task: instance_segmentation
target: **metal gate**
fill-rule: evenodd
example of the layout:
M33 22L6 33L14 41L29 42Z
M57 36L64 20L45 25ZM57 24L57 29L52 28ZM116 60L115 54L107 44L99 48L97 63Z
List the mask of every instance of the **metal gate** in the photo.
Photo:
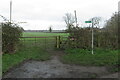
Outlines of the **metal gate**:
M40 48L43 49L48 50L52 50L56 48L60 48L60 46L62 42L62 36L45 36L43 37L21 37L20 39L22 44L24 48L28 48L33 47L35 46Z
M41 48L42 49L48 50L49 49L54 49L54 48L56 44L56 37L55 36L51 36L49 37L21 37L21 41L23 45L23 47L27 48L36 46L37 47Z

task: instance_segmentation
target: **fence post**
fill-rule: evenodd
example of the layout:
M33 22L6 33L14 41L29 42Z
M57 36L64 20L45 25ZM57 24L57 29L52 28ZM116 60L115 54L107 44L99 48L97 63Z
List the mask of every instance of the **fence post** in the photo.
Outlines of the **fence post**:
M55 43L56 41L55 46L57 49L57 36L55 36Z
M61 37L60 36L56 36L56 45L54 45L58 48L60 48L60 39Z
M60 48L60 36L58 36L58 48Z
M55 37L57 38L57 48L59 48L59 36Z
M46 49L46 36L45 38L45 51Z

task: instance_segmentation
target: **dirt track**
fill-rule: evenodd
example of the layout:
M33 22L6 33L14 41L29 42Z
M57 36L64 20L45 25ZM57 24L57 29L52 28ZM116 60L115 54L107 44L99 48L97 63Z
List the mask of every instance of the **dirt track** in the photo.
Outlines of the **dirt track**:
M95 66L91 67L79 66L75 65L63 64L61 61L60 63L59 56L54 54L54 56L52 56L51 60L45 61L35 61L31 60L27 62L24 63L18 67L15 68L9 72L5 74L3 78L100 78L98 77L105 78L117 78L118 76L117 72L116 74L109 75L109 73L106 69L106 67L93 67ZM57 52L60 53L62 52Z

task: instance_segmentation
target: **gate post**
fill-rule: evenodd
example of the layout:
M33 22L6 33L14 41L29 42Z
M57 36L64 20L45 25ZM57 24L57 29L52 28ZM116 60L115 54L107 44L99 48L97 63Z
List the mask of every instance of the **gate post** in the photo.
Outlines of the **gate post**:
M55 36L55 42L56 42L55 46L57 49L57 36Z
M46 38L45 36L45 51L46 49L46 45L47 47L46 42L47 44Z
M56 36L56 47L59 48L60 48L60 36Z
M56 36L56 47L59 48L58 41L58 36Z
M58 36L58 48L60 48L60 36Z

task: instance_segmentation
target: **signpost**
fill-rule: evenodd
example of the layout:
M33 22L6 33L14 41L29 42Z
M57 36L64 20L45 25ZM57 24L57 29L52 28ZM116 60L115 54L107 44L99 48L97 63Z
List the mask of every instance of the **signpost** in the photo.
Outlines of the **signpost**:
M92 23L92 21L85 21L85 23Z
M11 25L12 15L12 1L10 1L10 23Z
M118 3L118 32L120 29L120 0ZM118 40L120 43L120 38Z
M85 23L92 23L92 46L91 44L92 50L92 54L95 54L93 52L93 48L94 44L93 46L94 39L93 32L93 18L92 21L85 21Z
M118 3L118 12L120 12L120 0Z
M75 14L75 18L76 26L77 28L77 19L76 10L74 12Z

